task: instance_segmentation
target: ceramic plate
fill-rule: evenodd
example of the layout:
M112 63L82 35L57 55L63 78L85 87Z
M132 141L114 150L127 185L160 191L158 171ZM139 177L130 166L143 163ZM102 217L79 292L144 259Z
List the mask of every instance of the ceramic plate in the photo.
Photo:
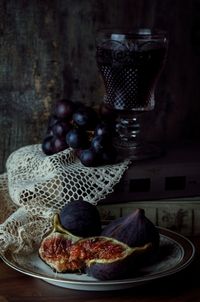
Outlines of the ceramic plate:
M93 291L94 290L99 291L116 290L128 288L142 285L150 281L154 281L161 278L174 274L186 268L190 264L194 257L195 251L194 245L189 240L183 236L174 232L159 227L160 235L160 255L158 260L152 265L143 267L134 278L118 280L100 281L88 276L84 274L66 274L56 273L40 259L37 253L34 253L28 256L22 256L9 253L2 255L2 258L5 263L14 269L20 272L33 277L42 279L43 280L54 285L70 289L85 290Z

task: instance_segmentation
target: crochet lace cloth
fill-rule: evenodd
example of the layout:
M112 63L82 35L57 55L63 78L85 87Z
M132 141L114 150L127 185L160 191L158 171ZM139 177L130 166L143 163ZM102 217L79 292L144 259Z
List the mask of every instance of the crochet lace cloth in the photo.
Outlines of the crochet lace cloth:
M0 175L0 253L10 250L14 253L29 253L38 247L44 235L49 231L52 226L52 218L55 213L59 213L63 206L67 203L77 199L81 198L95 205L108 194L112 192L115 185L120 179L129 164L128 160L120 163L98 167L84 167L70 148L51 156L47 156L42 152L41 145L30 145L19 149L11 154L6 163L6 173Z

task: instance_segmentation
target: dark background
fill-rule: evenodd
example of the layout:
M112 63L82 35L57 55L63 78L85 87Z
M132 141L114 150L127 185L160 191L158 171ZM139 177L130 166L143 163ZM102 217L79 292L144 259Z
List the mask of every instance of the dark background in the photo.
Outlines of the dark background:
M44 1L30 0L0 0L0 168L1 172L5 171L5 162L11 152L25 145L30 144L40 143L46 129L47 120L53 104L57 98L67 97L75 101L82 101L91 105L97 105L102 101L103 87L97 69L95 61L95 32L100 27L139 26L146 27L153 26L167 31L170 39L167 63L157 86L157 101L155 110L149 114L148 119L147 136L156 141L164 140L169 145L179 141L200 141L200 0L58 0Z

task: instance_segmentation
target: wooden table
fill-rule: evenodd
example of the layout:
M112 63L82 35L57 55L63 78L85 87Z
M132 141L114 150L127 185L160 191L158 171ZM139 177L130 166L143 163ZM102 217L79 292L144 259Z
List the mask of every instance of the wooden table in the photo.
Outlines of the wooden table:
M10 268L0 260L0 302L11 301L27 301L25 302L34 301L40 301L57 302L61 301L78 302L125 302L159 302L200 302L200 238L196 238L191 241L193 241L197 249L197 254L192 264L184 271L172 277L157 281L142 287L117 291L97 292L93 291L91 292L85 291L69 290L51 285L41 280L24 275Z

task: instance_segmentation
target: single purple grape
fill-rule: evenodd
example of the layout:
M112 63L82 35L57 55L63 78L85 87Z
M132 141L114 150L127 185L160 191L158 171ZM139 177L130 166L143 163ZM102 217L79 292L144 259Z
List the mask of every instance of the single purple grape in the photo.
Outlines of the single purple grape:
M55 114L58 119L65 119L69 121L71 118L73 114L74 110L75 107L73 102L70 101L65 99L60 99L62 100L58 100L55 105Z
M54 154L53 141L53 136L49 136L51 135L47 136L46 136L43 141L42 144L42 150L46 155L50 155Z
M76 128L74 128L67 133L66 137L66 141L69 146L74 149L80 149L87 148L89 143L89 142L88 138L87 133L80 129Z
M65 138L66 135L72 127L70 123L69 122L61 121L57 123L52 127L52 131L54 135L55 136L63 138Z
M96 112L92 108L86 107L80 109L73 114L73 120L76 125L85 129L89 130L93 130L97 124L98 120L98 117Z
M98 165L98 161L97 156L94 151L90 147L89 149L85 149L80 151L79 154L79 158L82 164L87 167L93 167Z
M66 140L61 138L55 137L54 138L52 142L53 149L54 153L57 153L66 149L69 147L67 143L66 144Z
M111 140L106 136L101 135L97 136L96 136L92 139L91 144L91 148L97 153L102 153L104 149L108 148L111 144Z

